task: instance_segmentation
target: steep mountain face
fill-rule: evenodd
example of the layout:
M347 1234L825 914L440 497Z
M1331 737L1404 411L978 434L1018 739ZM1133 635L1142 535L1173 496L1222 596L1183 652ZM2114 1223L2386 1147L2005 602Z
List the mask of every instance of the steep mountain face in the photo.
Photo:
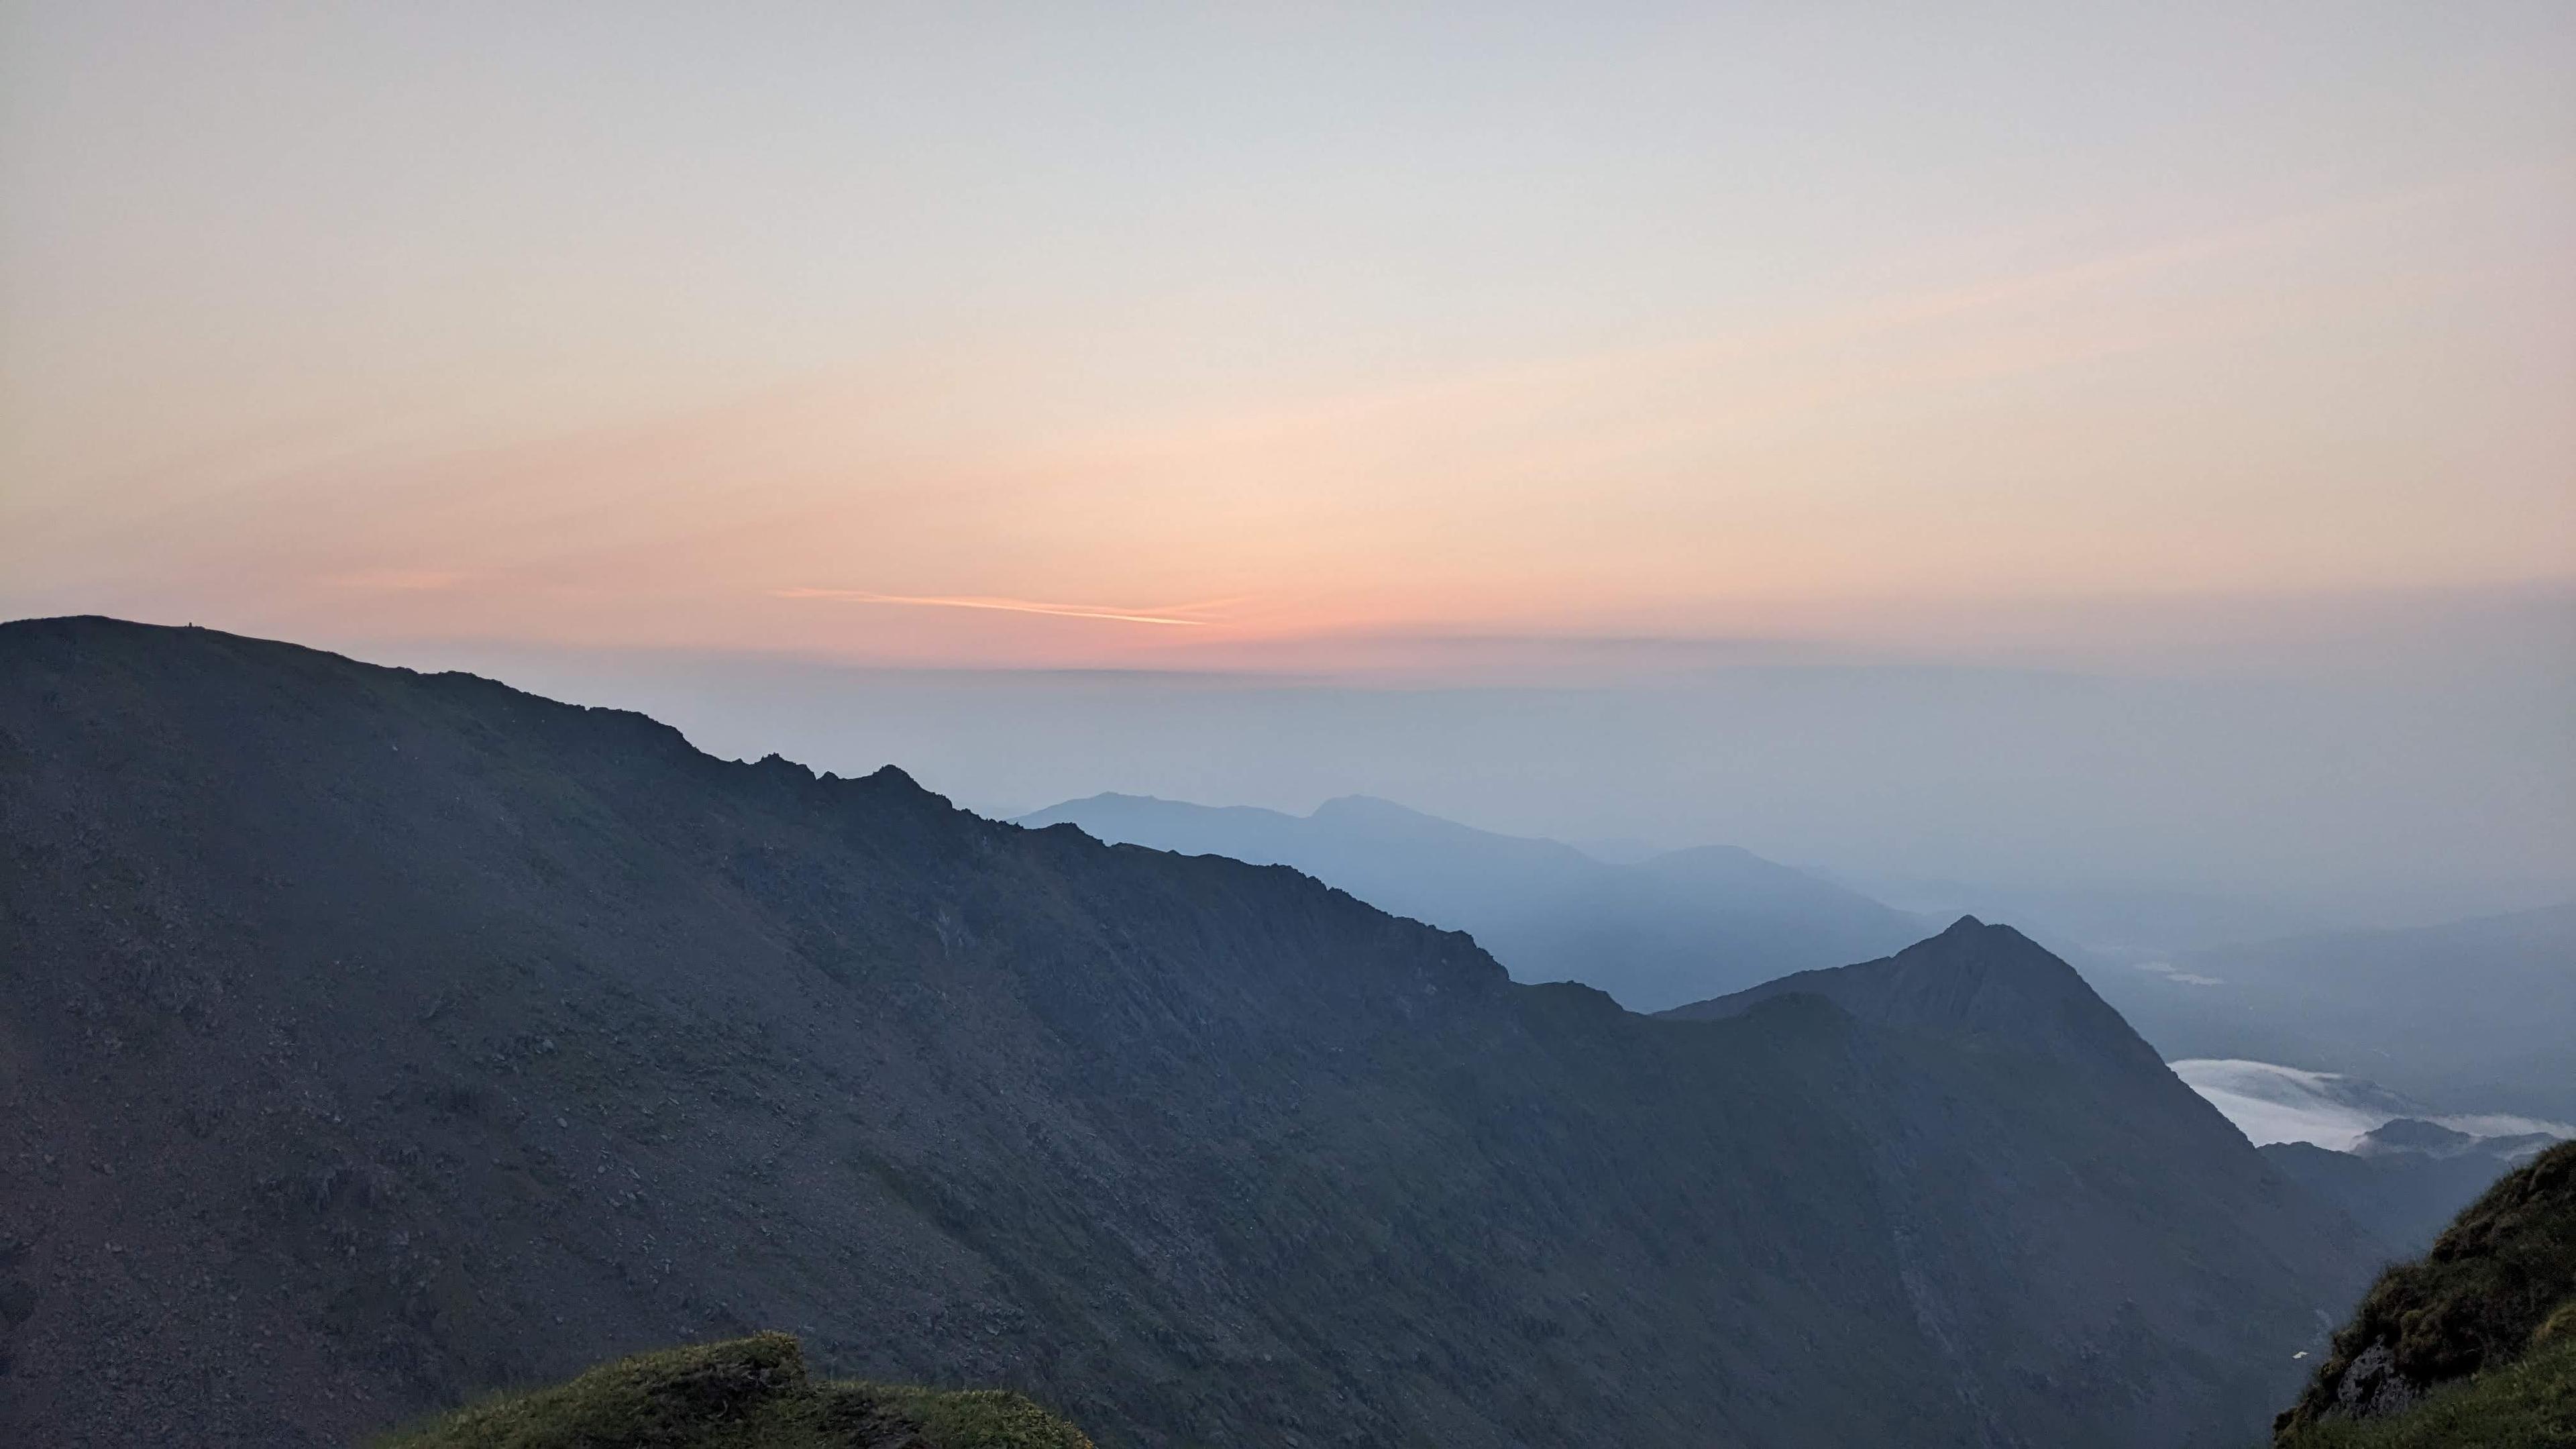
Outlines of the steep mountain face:
M1982 1046L1994 1046L2045 1057L2076 1070L2105 1072L2170 1095L2190 1090L2163 1068L2161 1058L2065 963L2010 927L1991 926L1965 916L1947 930L1885 959L1782 977L1728 996L1683 1006L1663 1013L1671 1019L1716 1020L1741 1016L1766 1002L1793 995L1820 996L1870 1023Z
M65 619L0 627L0 1443L332 1445L482 1389L558 1379L631 1350L778 1327L837 1375L1023 1388L1111 1445L2236 1445L2261 1428L2317 1315L2351 1300L2371 1247L2293 1187L2006 931L1962 925L1883 1003L1856 987L1779 996L1713 1021L1639 1019L1582 987L1516 987L1468 938L1386 915L1295 873L980 821L887 770L857 781L708 759L650 720L213 633Z
M1368 797L1335 798L1304 817L1248 807L1212 807L1113 793L1058 805L1017 822L1037 827L1071 822L1100 840L1294 867L1390 912L1473 934L1519 981L1573 980L1605 991L1631 1010L1656 1011L1794 971L1882 954L1920 937L1924 923L1838 885L1728 846L1666 852L1632 864L1608 864L1558 842L1487 833Z
M1942 933L1885 959L1786 977L1739 993L1665 1012L1662 1020L1739 1020L1786 1000L1817 998L1832 1002L1865 1024L1908 1036L1952 1043L1982 1057L2050 1065L2047 1092L2068 1093L2067 1109L2104 1124L2100 1130L2131 1135L2139 1155L2174 1161L2241 1163L2246 1138L2201 1095L2161 1064L2152 1048L2094 993L2070 966L2010 928L1964 918ZM2395 1256L2404 1242L2378 1231L2392 1217L2365 1194L2347 1204L2343 1181L2329 1177L2309 1189L2360 1227L2361 1253L2382 1260ZM2310 1163L2272 1159L2284 1175L2308 1185Z
M2576 1122L2576 903L2548 909L2421 928L2312 935L2207 950L2173 958L2162 971L2103 972L2096 976L2115 1005L2170 1058L2244 1058L2372 1078L2445 1112L2502 1112Z
M2121 1075L2141 1085L2157 1075L2144 1070L2155 1051L2065 964L2017 932L1966 918L1946 932L1883 961L1793 975L1739 993L1664 1013L1676 1019L1725 1019L1785 995L1808 994L1831 999L1865 1021L1981 1042L2041 1050L2078 1071L2118 1063ZM2556 1142L2548 1133L2482 1137L2390 1112L2416 1105L2365 1082L2244 1062L2186 1062L2177 1067L2253 1069L2317 1093L2303 1117L2322 1121L2331 1107L2378 1126L2356 1133L2347 1152L2300 1141L2266 1143L2259 1149L2281 1172L2347 1215L2394 1254L2422 1252L2447 1223L2501 1174ZM2167 1073L2174 1086L2209 1100L2213 1081L2241 1081L2213 1074L2191 1083ZM2173 1091L2157 1081L2154 1090L2169 1098ZM2303 1115L2285 1105L2285 1120Z

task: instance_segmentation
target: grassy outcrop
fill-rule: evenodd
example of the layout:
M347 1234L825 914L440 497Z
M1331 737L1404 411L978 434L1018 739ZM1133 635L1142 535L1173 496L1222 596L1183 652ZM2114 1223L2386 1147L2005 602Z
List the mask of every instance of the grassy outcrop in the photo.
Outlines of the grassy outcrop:
M2290 1432L2277 1442L2285 1449L2562 1449L2576 1442L2576 1333L2536 1348L2512 1364L2433 1391L2406 1412L2375 1419L2331 1418Z
M994 1390L948 1391L809 1378L798 1340L784 1333L762 1333L748 1338L641 1354L595 1368L562 1385L485 1400L376 1440L375 1449L1092 1449L1092 1440L1019 1394Z
M2564 1446L2576 1443L2576 1144L2565 1143L2502 1178L2443 1233L2425 1259L2388 1270L2365 1298L2300 1400L2275 1426L2278 1449L2397 1449L2401 1446Z

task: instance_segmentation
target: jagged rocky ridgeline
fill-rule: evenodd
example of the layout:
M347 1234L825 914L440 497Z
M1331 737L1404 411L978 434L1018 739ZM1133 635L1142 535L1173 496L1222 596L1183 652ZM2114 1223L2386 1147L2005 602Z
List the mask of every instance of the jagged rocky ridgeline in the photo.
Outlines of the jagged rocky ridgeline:
M1106 794L1067 802L1019 819L1026 826L1072 823L1101 840L1294 867L1393 913L1469 932L1520 981L1576 980L1601 989L1632 1010L1655 1012L1796 971L1882 956L1924 936L1928 923L1825 880L1724 845L1669 851L1632 864L1608 864L1560 842L1488 833L1365 796L1329 800L1305 817L1240 806L1211 807L1130 795Z
M2275 1434L2280 1449L2440 1449L2543 1449L2576 1444L2576 1143L2558 1145L2500 1179L2449 1226L2420 1261L2392 1268L2370 1289L2295 1405L2278 1418Z
M832 1375L1019 1388L1119 1446L1386 1444L2241 1446L2296 1388L2296 1354L2358 1293L2380 1250L2276 1172L2055 959L2008 928L1967 922L1901 955L1695 1020L1636 1017L1586 988L1513 985L1471 939L1386 915L1295 873L982 821L888 770L857 780L709 758L654 721L212 632L60 619L0 628L0 1441L56 1445L341 1445L423 1412L653 1346L788 1328Z

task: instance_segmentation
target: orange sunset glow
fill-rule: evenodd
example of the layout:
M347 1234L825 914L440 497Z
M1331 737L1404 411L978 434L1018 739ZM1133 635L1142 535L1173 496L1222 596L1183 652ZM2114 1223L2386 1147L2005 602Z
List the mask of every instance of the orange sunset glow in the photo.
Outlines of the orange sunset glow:
M2474 734L2415 752L2353 742L2344 776L2427 797L2526 860L2576 851L2546 804L2576 784L2532 754L2576 588L2576 118L2542 9L2503 7L2482 27L2390 5L2365 24L2294 7L2027 16L2009 25L1638 7L1599 17L1238 8L1221 17L948 16L782 3L741 21L701 11L106 6L16 8L0 75L11 207L0 219L0 609L201 624L536 681L661 711L716 747L844 764L904 757L996 810L1112 785L1282 801L1363 786L1477 812L1493 757L1436 780L1348 735L1334 689L1604 691L1592 721L1651 717L1644 694L1848 669L1944 700L2041 669L2115 690L2290 677L2409 695L2306 702L2224 747L2298 755L2314 719L2445 720ZM1288 729L1315 765L1247 756L1268 724L1164 743L1161 705L1101 706L1135 764L980 738L928 694L899 709L870 692L908 670L1063 700L1012 717L1072 720L1088 690L1272 680L1334 721ZM1499 824L1692 838L1745 800L1738 783L1664 790L1672 743L1595 746L1577 732L1556 803L1501 806ZM1815 734L1750 703L1697 726L1748 773ZM744 711L726 679L805 661L863 696ZM1784 775L1769 820L1782 846L1839 838ZM2104 701L2083 738L2160 740L2152 706ZM2204 775L2200 736L2103 786ZM2206 784L2211 809L2255 811L2250 757ZM2456 766L2485 780L2474 792L2407 780ZM2458 708L2466 676L2510 699Z
M1791 178L1736 124L1762 93L1695 99L1684 57L1727 53L1725 26L1674 21L1468 99L1456 120L1533 126L1596 99L1685 120L1602 174L1576 132L1505 179L1473 168L1407 195L1458 139L1429 119L1375 149L1286 121L1255 161L1295 200L1272 216L1188 164L1115 182L1167 216L1149 229L1102 197L1022 203L1009 222L1018 289L1061 281L1048 300L980 299L925 239L970 234L982 204L885 170L935 118L833 119L825 96L895 59L865 45L810 58L699 127L767 126L778 228L723 260L676 251L741 205L742 176L700 178L493 91L519 157L473 170L469 141L392 95L358 101L345 138L276 139L322 97L292 77L266 108L239 107L172 70L190 35L126 32L113 9L23 17L10 147L25 208L10 225L7 597L21 611L87 605L284 632L806 652L858 662L1259 668L1263 646L1394 635L1899 636L1917 610L2002 601L2520 585L2565 576L2571 534L2571 190L2561 107L2433 54L2423 84L2481 98L2422 134L2320 60L2299 93L2320 125L2388 128L2383 151L2326 166L2282 120L2275 154L2207 140L2173 118L2123 141L2155 181L2047 170L2045 142L2019 142L1957 177L1964 198L1811 242L1831 211L1902 189L1891 155L1810 154ZM431 21L308 16L225 37L249 56L338 47L363 67ZM1006 110L977 141L976 175L1032 198L1061 142ZM135 167L198 169L152 218L118 216L100 178L131 151ZM680 77L614 46L602 106L656 106ZM67 92L34 71L63 47L114 45L99 85ZM1361 32L1283 19L1265 23L1327 73ZM1243 68L1242 121L1271 102L1266 69L1208 33L1201 65ZM1132 140L1165 123L1068 99L1090 128ZM123 131L102 130L116 90L169 84ZM1408 297L1336 282L1375 266L1413 279ZM549 164L585 178L551 201L524 189ZM646 235L620 216L648 203L678 226ZM283 228L327 214L375 241ZM451 178L437 194L390 187L393 174ZM1940 124L1970 132L1998 120L1972 107Z

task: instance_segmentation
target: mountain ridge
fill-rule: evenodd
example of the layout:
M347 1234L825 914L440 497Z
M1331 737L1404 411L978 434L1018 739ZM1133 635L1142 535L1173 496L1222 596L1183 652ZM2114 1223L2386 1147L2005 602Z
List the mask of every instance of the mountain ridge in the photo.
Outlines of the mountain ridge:
M2287 1394L2288 1352L2357 1284L2370 1248L2206 1115L2174 1110L2151 1080L1887 1029L1801 993L1716 1021L1642 1019L1584 988L1518 986L1466 936L1387 915L1296 873L980 821L890 770L841 780L780 760L718 762L644 717L558 705L473 677L386 670L283 644L99 620L0 624L0 1301L0 1425L35 1443L332 1444L499 1384L556 1378L652 1344L789 1328L830 1372L1023 1389L1120 1446L1438 1441L1477 1449L1585 1436L1649 1447L1703 1442L2231 1445Z
M1879 960L1794 973L1733 994L1660 1012L1667 1019L1714 1020L1735 1016L1760 1003L1791 995L1817 995L1870 1020L1911 1030L1951 1033L1966 1041L2043 1051L2061 1061L2090 1068L2106 1057L2132 1069L2163 1068L2162 1059L2073 968L2010 926L1989 925L1969 914L1928 939Z
M1797 969L1833 964L1892 950L1922 935L1921 922L1833 882L1728 845L1690 847L1627 864L1607 863L1561 841L1488 832L1368 795L1334 796L1304 816L1249 806L1213 806L1110 791L1016 817L1026 825L1072 823L1104 841L1294 867L1391 912L1470 932L1522 981L1581 980L1640 1010L1661 1010Z

